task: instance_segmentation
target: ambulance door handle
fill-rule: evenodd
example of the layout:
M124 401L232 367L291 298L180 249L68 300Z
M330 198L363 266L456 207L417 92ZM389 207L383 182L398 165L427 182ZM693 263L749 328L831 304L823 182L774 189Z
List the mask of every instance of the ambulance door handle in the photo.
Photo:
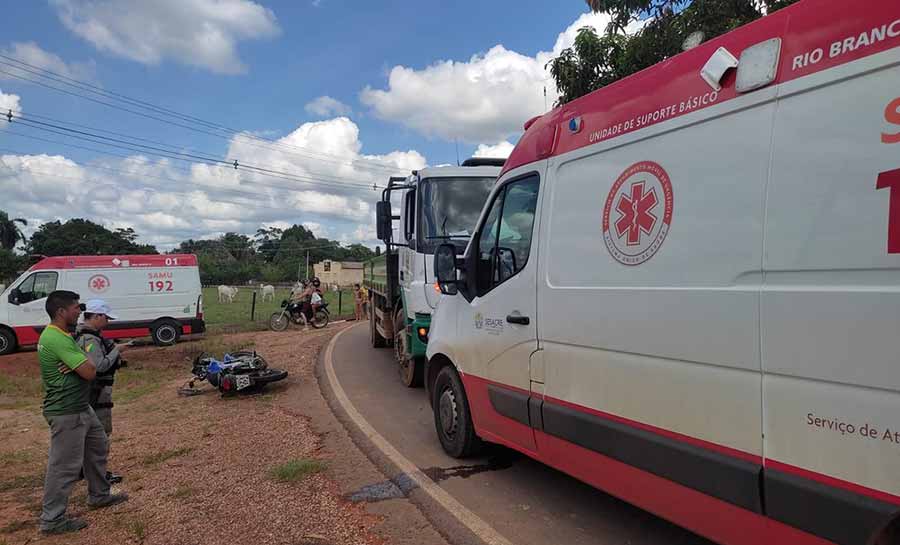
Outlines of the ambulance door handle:
M524 325L530 325L530 317L524 316L517 314L511 314L506 317L507 322L511 324Z

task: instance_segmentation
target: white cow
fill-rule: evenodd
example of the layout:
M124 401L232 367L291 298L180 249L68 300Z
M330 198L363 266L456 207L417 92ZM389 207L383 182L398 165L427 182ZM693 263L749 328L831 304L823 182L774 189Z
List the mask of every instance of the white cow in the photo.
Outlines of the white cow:
M265 301L268 299L275 300L275 290L274 286L270 285L260 285L260 289L262 294L262 300Z
M236 288L223 285L219 285L218 288L218 301L221 303L233 303L234 299L237 295L238 291Z

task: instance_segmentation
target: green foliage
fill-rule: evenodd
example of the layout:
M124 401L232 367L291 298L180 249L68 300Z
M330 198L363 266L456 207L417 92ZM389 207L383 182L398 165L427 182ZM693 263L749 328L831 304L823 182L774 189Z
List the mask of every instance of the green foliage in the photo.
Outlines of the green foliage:
M10 250L0 248L0 283L7 283L15 278L28 267L25 257L16 255Z
M375 255L372 250L362 244L354 244L344 248L338 241L315 237L311 230L301 225L295 225L287 229L259 228L253 238L231 232L215 240L186 240L173 252L197 254L200 266L202 285L243 285L250 281L270 283L295 281L306 274L307 252L309 256L310 274L312 276L312 265L324 260L345 261L365 261Z
M119 229L111 231L100 225L85 219L76 218L63 223L56 221L41 225L31 238L27 246L27 253L50 256L69 255L97 255L120 254L128 255L141 254L155 254L159 252L152 246L135 243L137 236L132 229Z
M681 52L685 38L699 30L709 40L762 17L765 12L771 13L796 2L796 0L651 0L585 0L593 11L611 15L611 21L602 37L589 27L580 30L573 46L562 51L559 56L549 62L548 66L560 92L557 105L561 105L660 62ZM650 19L637 34L626 35L625 28L639 19Z
M27 226L27 220L20 218L10 218L6 212L0 211L0 248L7 250L13 250L19 242L25 242L26 238L18 225Z
M282 483L291 482L296 482L302 480L309 475L323 471L326 467L325 463L318 460L310 459L295 459L281 465L275 467L270 470L269 474L272 479Z

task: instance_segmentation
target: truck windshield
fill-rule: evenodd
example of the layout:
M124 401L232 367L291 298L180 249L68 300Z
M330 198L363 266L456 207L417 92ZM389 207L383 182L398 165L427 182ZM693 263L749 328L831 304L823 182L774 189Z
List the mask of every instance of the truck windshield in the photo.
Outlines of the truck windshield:
M424 180L419 187L420 196L419 251L430 253L442 243L450 242L464 248L475 226L482 208L496 180L492 177L462 177L458 178L434 178Z

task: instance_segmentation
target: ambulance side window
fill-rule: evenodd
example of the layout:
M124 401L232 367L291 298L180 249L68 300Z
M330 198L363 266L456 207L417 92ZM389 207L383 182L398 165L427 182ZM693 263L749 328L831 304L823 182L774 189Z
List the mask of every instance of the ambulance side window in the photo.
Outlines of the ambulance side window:
M479 238L477 273L477 294L482 296L523 269L529 258L533 234L533 230L539 186L539 179L536 175L509 183L497 196L492 204L491 210L482 228Z
M54 272L39 272L33 274L18 286L18 304L23 304L45 298L56 289L58 278L58 273Z

